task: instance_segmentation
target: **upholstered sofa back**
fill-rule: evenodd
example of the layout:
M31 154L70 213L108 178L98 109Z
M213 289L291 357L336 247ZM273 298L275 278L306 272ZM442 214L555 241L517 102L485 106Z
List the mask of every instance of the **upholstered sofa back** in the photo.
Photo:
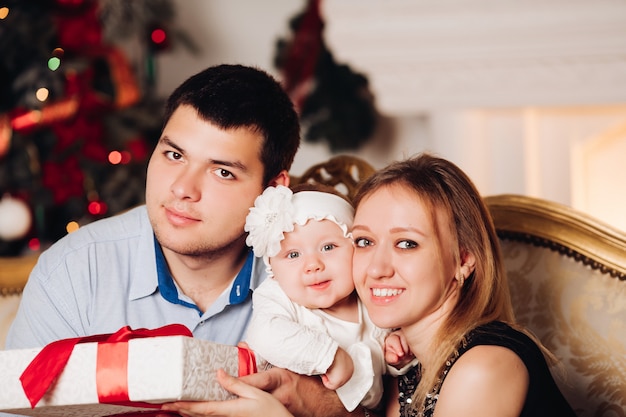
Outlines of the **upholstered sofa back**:
M623 416L626 404L626 283L582 264L574 259L544 247L504 240L502 244L517 320L531 329L562 363L564 375L555 367L555 374L565 395L580 416Z
M542 200L519 196L504 195L486 198L499 235L517 320L532 330L560 361L560 365L554 368L553 372L564 394L580 417L626 417L626 237L623 233L568 207Z

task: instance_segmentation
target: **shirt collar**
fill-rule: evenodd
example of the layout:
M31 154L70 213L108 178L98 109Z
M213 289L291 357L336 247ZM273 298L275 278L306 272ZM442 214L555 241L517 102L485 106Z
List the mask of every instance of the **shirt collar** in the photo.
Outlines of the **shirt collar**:
M156 266L158 281L158 286L161 296L170 303L179 304L198 310L201 314L200 310L196 305L180 299L177 288L167 266L162 249L155 236L154 244L156 259ZM245 263L235 278L231 287L229 298L229 304L239 304L243 302L248 298L253 268L253 263L254 259L253 252L249 249Z

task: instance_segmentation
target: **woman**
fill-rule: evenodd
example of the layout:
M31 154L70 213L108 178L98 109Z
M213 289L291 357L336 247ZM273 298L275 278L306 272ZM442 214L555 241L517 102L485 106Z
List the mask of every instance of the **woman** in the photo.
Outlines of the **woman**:
M510 297L497 238L491 217L477 190L469 178L452 162L427 154L394 163L370 177L360 187L354 202L356 211L352 233L355 245L353 269L356 288L376 326L401 330L418 362L411 370L386 389L387 416L512 416L575 416L553 380L541 346L515 324Z
M575 417L574 412L563 397L550 373L547 360L554 360L548 351L514 321L512 307L497 236L489 213L475 186L463 171L449 161L427 154L422 154L413 158L393 163L367 179L359 188L354 203L356 209L352 234L355 246L353 270L356 289L372 320L378 327L401 330L416 361L406 374L390 382L385 390L386 416L411 416L552 417L556 416ZM246 397L235 400L255 411L283 411L279 404L266 394L230 380L230 389L236 388Z

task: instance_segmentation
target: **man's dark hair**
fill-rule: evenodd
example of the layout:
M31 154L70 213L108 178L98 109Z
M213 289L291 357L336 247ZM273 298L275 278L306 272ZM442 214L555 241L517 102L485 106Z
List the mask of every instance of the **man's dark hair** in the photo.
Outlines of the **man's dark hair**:
M264 166L264 175L263 182L265 186L283 170L289 171L300 143L300 131L299 118L289 97L278 82L269 74L257 68L239 65L228 65L224 64L208 68L190 77L174 90L166 102L164 117L164 126L168 122L175 110L182 105L189 105L197 111L200 118L222 129L230 129L246 127L258 132L263 136L260 159Z

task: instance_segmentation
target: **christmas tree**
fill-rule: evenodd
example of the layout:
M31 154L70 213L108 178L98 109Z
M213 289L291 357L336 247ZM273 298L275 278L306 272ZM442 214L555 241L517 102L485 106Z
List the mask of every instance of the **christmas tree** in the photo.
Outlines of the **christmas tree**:
M162 101L152 94L154 83L154 58L156 53L171 46L172 35L183 36L171 26L175 11L168 0L11 0L0 6L0 78L2 82L0 93L0 256L15 256L40 249L59 239L73 229L102 217L112 215L143 202L146 163L160 130ZM133 49L132 56L124 50Z

